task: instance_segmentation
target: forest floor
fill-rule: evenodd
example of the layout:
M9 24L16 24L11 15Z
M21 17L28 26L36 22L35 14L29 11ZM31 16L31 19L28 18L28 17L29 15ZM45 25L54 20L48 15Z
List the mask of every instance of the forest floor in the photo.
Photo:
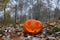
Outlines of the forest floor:
M22 33L23 29L22 30L21 32L17 32L17 34L14 34L12 31L11 35L4 36L0 37L0 40L60 40L60 21L56 21L54 22L50 22L44 23L43 27L44 25L44 29L43 29L42 33L36 35L24 34L24 33L23 31ZM47 31L48 29L48 33ZM58 29L59 29L59 30L58 31ZM18 34L19 34L19 35L18 36Z

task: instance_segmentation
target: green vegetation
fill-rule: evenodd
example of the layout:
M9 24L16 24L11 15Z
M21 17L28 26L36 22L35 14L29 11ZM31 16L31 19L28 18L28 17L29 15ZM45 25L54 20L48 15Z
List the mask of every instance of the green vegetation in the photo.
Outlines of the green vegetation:
M5 15L4 24L6 24L10 23L10 12L5 12Z
M5 9L7 4L9 1L10 0L2 0L4 1L0 2L0 10L4 9L3 10Z
M60 28L55 27L54 29L48 31L48 33L52 33L50 34L57 32L59 32L60 30Z

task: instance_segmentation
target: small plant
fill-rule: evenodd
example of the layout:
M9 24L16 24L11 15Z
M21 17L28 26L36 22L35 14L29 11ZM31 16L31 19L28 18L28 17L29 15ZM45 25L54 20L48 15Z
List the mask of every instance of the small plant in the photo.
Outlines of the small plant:
M51 33L59 32L60 30L60 28L54 27L56 28L51 29L53 30L48 30L48 33L53 34Z

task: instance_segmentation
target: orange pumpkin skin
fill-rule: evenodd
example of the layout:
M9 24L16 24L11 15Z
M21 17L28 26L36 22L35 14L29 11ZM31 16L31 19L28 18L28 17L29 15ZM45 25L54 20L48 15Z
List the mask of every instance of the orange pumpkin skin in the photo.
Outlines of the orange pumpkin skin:
M27 20L24 24L24 31L25 33L36 34L40 33L42 30L43 29L42 24L40 21L36 20Z

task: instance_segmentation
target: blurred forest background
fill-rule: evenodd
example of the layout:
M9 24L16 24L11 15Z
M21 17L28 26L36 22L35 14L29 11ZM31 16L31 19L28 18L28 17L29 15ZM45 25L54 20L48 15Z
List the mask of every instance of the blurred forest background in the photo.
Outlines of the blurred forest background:
M0 0L0 23L7 24L13 23L13 24L17 22L22 23L26 22L24 21L30 19L35 19L39 20L43 22L52 21L60 20L60 0Z

